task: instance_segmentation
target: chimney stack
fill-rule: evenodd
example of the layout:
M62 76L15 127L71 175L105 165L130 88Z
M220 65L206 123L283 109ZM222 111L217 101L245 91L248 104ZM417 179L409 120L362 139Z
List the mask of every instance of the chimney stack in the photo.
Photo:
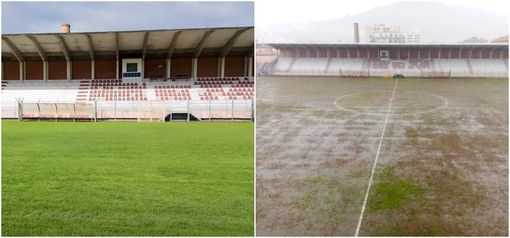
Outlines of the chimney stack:
M358 23L354 23L354 41L355 43L359 43L359 30Z
M62 24L61 27L61 33L70 33L70 26L71 28L70 24Z

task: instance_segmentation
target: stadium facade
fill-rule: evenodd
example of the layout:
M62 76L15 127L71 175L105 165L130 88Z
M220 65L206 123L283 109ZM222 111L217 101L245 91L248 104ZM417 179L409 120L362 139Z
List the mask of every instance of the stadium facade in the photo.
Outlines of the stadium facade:
M244 27L189 29L69 33L70 25L63 24L61 33L31 34L2 34L2 108L3 118L75 118L85 116L85 118L118 118L135 119L146 118L161 120L172 111L185 111L189 121L193 103L208 102L207 112L196 109L192 116L199 118L237 118L252 117L250 108L243 109L247 112L236 115L234 104L245 100L246 107L250 106L254 92L254 27ZM20 112L20 101L33 103L69 103L60 107L44 105L48 109L42 110L43 105L25 105L25 108L33 107L30 113ZM214 110L214 103L227 102L233 106L230 110ZM77 111L61 113L76 107L76 103L87 104L87 113ZM152 109L147 112L145 103L151 105L160 103L157 110ZM115 103L114 109L101 111L100 103L104 103L103 107L111 107L110 103ZM126 104L125 108L138 108L120 113L122 103Z
M508 43L496 44L358 44L327 44L305 43L270 43L269 45L278 51L278 59L261 67L263 73L274 75L316 75L362 77L380 77L391 76L395 74L402 74L413 77L508 77Z

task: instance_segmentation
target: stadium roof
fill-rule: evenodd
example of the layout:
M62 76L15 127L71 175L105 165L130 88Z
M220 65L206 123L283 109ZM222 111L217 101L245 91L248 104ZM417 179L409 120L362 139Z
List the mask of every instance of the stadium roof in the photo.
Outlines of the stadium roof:
M424 44L397 44L393 43L389 44L375 43L335 43L331 44L319 43L265 43L265 44L277 49L286 48L344 48L408 48L428 48L432 47L449 48L495 48L508 47L508 43L506 44L468 44L464 43L450 44L438 44L434 43Z
M233 27L228 28L179 29L173 30L152 30L136 31L60 33L26 34L8 34L2 35L2 60L16 60L20 61L31 60L66 59L66 58L79 59L114 58L118 55L124 56L145 55L149 57L187 57L212 56L223 57L227 55L234 55L253 56L254 48L254 27Z

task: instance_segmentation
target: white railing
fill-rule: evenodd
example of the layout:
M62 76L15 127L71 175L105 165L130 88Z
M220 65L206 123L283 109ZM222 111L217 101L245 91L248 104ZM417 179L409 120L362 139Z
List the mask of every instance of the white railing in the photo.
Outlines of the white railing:
M254 120L254 98L248 100L180 100L158 101L96 101L84 103L68 102L30 102L2 101L1 106L2 119L20 120L84 120L97 121L112 120L160 121L171 120L176 117L168 115L183 114L188 114L185 120L189 121L191 117L195 117L202 121L212 121L227 120L231 121L242 120Z

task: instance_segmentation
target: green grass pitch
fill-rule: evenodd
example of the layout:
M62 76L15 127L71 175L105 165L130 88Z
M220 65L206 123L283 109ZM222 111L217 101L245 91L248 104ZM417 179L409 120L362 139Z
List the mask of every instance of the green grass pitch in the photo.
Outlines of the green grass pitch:
M253 123L114 123L2 122L2 236L254 236L254 142Z

